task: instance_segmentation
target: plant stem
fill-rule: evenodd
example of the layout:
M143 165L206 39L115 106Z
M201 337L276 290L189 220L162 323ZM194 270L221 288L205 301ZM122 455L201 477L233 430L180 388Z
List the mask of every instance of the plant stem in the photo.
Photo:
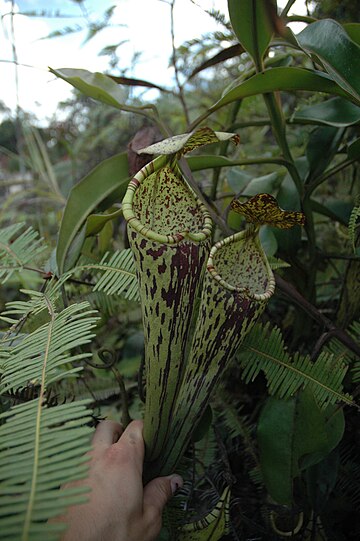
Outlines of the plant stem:
M308 316L309 316L319 323L325 326L332 334L335 337L345 345L349 349L360 356L360 345L356 343L348 333L334 325L332 321L327 318L311 303L301 295L293 285L289 283L277 274L275 274L276 282L277 287L297 305L305 311Z
M216 198L218 185L220 177L221 169L220 167L218 168L214 168L213 173L212 184L210 194L210 199L215 200ZM236 118L242 103L242 100L239 100L234 103L231 111L229 117L230 115L229 122L229 126L225 131L232 131L233 129L234 122ZM226 155L227 151L230 141L221 142L218 154L221 155Z
M191 125L190 124L190 120L189 113L185 99L182 85L180 81L179 72L177 65L177 59L175 43L174 20L174 12L175 0L171 0L170 6L171 18L171 32L172 54L172 62L174 70L176 83L178 88L178 96L181 103L186 121L187 126Z
M292 6L295 2L297 0L288 0L288 1L286 5L283 9L281 13L282 18L283 17L287 16L288 13Z
M310 196L313 191L322 183L329 178L355 162L355 159L346 159L332 168L326 171L321 175L316 178L307 186L306 191L307 196Z

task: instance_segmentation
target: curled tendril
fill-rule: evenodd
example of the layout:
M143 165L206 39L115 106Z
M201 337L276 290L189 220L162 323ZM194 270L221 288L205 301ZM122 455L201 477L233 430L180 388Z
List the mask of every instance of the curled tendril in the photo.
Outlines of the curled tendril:
M94 368L99 369L107 369L111 370L119 386L122 403L122 414L121 423L124 428L128 425L131 420L129 413L128 398L127 393L123 379L116 366L122 355L113 348L102 348L97 351L97 354L102 363L96 363L91 360L87 359L85 360L88 365Z
M114 349L110 348L102 348L97 351L97 354L102 363L97 363L89 359L85 359L85 362L90 366L97 369L109 369L113 368L119 359L119 355Z

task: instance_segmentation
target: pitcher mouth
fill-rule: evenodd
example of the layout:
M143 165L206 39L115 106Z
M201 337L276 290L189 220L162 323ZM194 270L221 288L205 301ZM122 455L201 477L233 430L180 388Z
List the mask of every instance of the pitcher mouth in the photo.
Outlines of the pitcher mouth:
M240 293L244 296L252 300L259 301L268 301L275 291L275 278L259 239L257 228L252 227L241 232L237 233L218 242L212 247L207 264L207 271L211 274L212 278L221 284L221 286L230 291ZM241 249L241 245L251 244L252 251L248 261L243 257L244 255ZM235 249L238 243L238 250ZM252 275L256 276L251 280Z
M212 220L206 208L186 183L176 163L170 165L166 156L161 156L140 170L129 183L122 205L123 213L126 220L132 229L149 239L161 243L173 245L185 240L200 242L210 237L212 228Z

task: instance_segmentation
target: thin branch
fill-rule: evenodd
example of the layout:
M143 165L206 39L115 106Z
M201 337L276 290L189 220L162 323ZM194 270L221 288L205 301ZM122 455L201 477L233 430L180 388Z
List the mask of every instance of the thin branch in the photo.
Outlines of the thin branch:
M332 168L327 170L321 175L314 179L314 181L309 184L306 191L309 196L319 185L332 176L336 174L345 168L352 164L356 162L356 159L346 159L341 162Z
M300 294L293 285L288 282L278 275L276 273L276 285L284 294L307 313L313 319L324 326L327 330L331 332L332 336L335 337L345 345L349 349L360 356L360 345L355 342L347 332L339 328L330 320L325 316L311 303Z
M190 124L190 120L188 108L184 96L183 87L180 81L179 72L177 65L177 57L175 43L174 20L174 12L175 0L172 0L170 4L171 22L171 32L172 54L172 63L174 68L175 78L177 84L178 90L178 95L180 102L181 102L185 117L187 126L191 125Z

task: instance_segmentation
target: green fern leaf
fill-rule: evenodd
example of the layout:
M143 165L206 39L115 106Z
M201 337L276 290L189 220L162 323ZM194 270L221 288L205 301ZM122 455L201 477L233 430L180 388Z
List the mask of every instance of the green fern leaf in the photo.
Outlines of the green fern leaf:
M16 325L20 320L12 318L8 316L19 316L23 319L31 315L36 315L45 310L49 311L49 305L56 306L62 292L62 287L71 274L65 274L58 280L54 278L47 283L44 292L40 292L33 290L20 289L20 292L31 297L25 301L13 301L6 303L6 310L1 314L0 319L8 323Z
M79 368L72 368L71 363L87 356L87 353L70 353L74 348L78 349L89 342L93 336L92 332L97 320L95 313L86 302L69 306L58 313L56 309L57 294L52 298L45 293L32 292L29 303L23 307L25 315L41 306L40 297L46 303L50 320L31 333L18 336L15 345L6 347L7 339L2 342L2 375L0 388L2 392L15 391L26 386L29 381L39 386L39 397L17 406L0 415L0 470L0 529L2 539L10 541L24 540L47 541L58 539L60 532L65 528L65 524L45 522L50 518L60 515L67 506L85 501L84 491L88 490L81 487L67 488L59 491L59 487L64 483L84 477L87 469L85 452L90 448L89 440L91 429L85 425L91 420L91 413L85 408L90 400L48 407L46 403L46 388L52 383L77 372Z
M256 326L245 340L239 352L239 359L243 372L242 376L246 382L253 381L262 369L267 380L269 393L278 397L286 399L294 395L300 388L307 387L312 391L320 407L323 408L338 401L342 401L351 405L355 405L350 395L342 392L342 383L348 367L345 363L337 359L334 360L334 356L325 352L320 354L315 363L310 360L309 356L304 357L297 354L292 358L287 352L279 329L275 328L271 330L268 323L264 326Z
M92 429L84 425L91 420L90 411L85 408L89 401L75 402L48 409L39 398L26 403L16 406L9 411L0 415L0 420L6 421L0 428L0 521L1 539L8 541L50 541L58 539L60 533L66 526L62 523L47 523L48 519L62 514L68 505L87 501L83 493L89 490L83 487L60 489L61 484L86 476L88 457L84 455L90 449L89 440Z
M93 264L82 265L73 270L84 269L90 269L104 271L104 273L94 287L94 291L102 291L109 295L117 295L124 294L125 298L129 300L138 300L139 296L138 289L138 285L134 261L131 249L118 251L111 255L110 260L107 252L99 263Z
M359 219L360 221L360 196L356 197L356 202L354 207L350 215L348 227L349 237L352 244L353 250L355 254L356 252L356 229L360 224Z
M359 342L360 344L360 322L356 321L351 325L350 330L351 334L355 341ZM354 364L353 371L352 369L353 381L355 382L359 382L360 380L360 359L357 359Z
M0 230L0 282L3 283L10 278L15 271L20 271L31 262L38 258L45 248L37 233L30 227L21 233L21 231L24 227L23 223L12 225Z
M87 302L67 306L61 313L54 312L54 306L49 303L50 321L23 338L17 345L12 348L9 356L3 363L3 375L0 386L0 393L26 386L30 381L34 384L40 384L44 377L44 370L46 370L46 385L52 383L63 376L63 372L59 368L67 363L82 359L91 355L86 353L81 353L74 355L69 355L69 350L90 342L93 335L91 331L95 325L97 320L94 316L95 311L90 310ZM72 368L71 373L78 372L82 367Z

